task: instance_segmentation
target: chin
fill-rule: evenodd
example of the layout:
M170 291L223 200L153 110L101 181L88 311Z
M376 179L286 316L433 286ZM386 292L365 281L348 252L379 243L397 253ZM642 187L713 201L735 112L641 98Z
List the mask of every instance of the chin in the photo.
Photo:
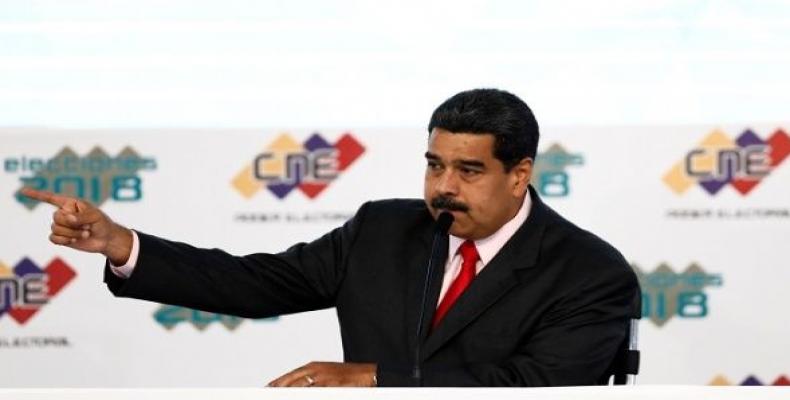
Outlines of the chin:
M454 222L451 226L449 230L449 234L458 237L463 238L467 238L469 232L464 231L463 229L459 229L456 225L458 224Z

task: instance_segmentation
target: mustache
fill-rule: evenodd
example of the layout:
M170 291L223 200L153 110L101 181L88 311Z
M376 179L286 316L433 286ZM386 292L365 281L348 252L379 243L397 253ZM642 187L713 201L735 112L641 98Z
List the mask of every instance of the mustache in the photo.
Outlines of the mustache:
M450 198L445 196L437 196L431 200L431 206L435 209L441 209L450 211L454 211L467 212L469 209L468 205L460 202L457 202Z

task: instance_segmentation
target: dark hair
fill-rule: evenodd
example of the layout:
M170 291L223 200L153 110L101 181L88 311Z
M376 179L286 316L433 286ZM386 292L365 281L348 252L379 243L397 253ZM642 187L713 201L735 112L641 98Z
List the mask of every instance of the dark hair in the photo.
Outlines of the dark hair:
M445 101L433 112L428 128L429 134L436 127L455 133L492 134L495 138L494 157L503 163L507 172L526 157L535 158L539 137L539 127L531 109L518 97L506 91L495 89L473 89L456 94Z

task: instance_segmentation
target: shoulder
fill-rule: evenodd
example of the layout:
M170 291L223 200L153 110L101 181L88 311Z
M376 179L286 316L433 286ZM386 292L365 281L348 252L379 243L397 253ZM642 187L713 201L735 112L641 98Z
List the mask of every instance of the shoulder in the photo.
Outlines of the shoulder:
M420 199L386 199L382 200L368 201L360 207L360 213L364 213L366 218L382 219L395 218L424 217L430 215L424 201Z
M408 229L408 227L422 227L432 222L432 218L423 199L386 199L382 200L368 201L361 206L354 218L355 222L361 226L378 230L399 229Z
M572 272L580 277L590 278L594 277L613 276L628 280L637 280L633 270L628 262L621 252L608 242L595 234L574 224L544 204L540 204L545 217L544 245L541 251L547 259L565 260L565 264Z

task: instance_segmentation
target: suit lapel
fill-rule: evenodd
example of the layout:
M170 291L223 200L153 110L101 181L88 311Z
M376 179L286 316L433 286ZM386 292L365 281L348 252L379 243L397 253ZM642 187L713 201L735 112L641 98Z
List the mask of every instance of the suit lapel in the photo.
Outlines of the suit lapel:
M545 226L544 217L547 210L530 186L530 194L532 198L532 207L528 218L485 268L479 274L451 308L437 327L426 339L423 354L423 360L430 356L466 326L492 305L518 283L513 270L528 268L534 266L538 255ZM433 309L436 305L437 291L436 296L433 300Z

